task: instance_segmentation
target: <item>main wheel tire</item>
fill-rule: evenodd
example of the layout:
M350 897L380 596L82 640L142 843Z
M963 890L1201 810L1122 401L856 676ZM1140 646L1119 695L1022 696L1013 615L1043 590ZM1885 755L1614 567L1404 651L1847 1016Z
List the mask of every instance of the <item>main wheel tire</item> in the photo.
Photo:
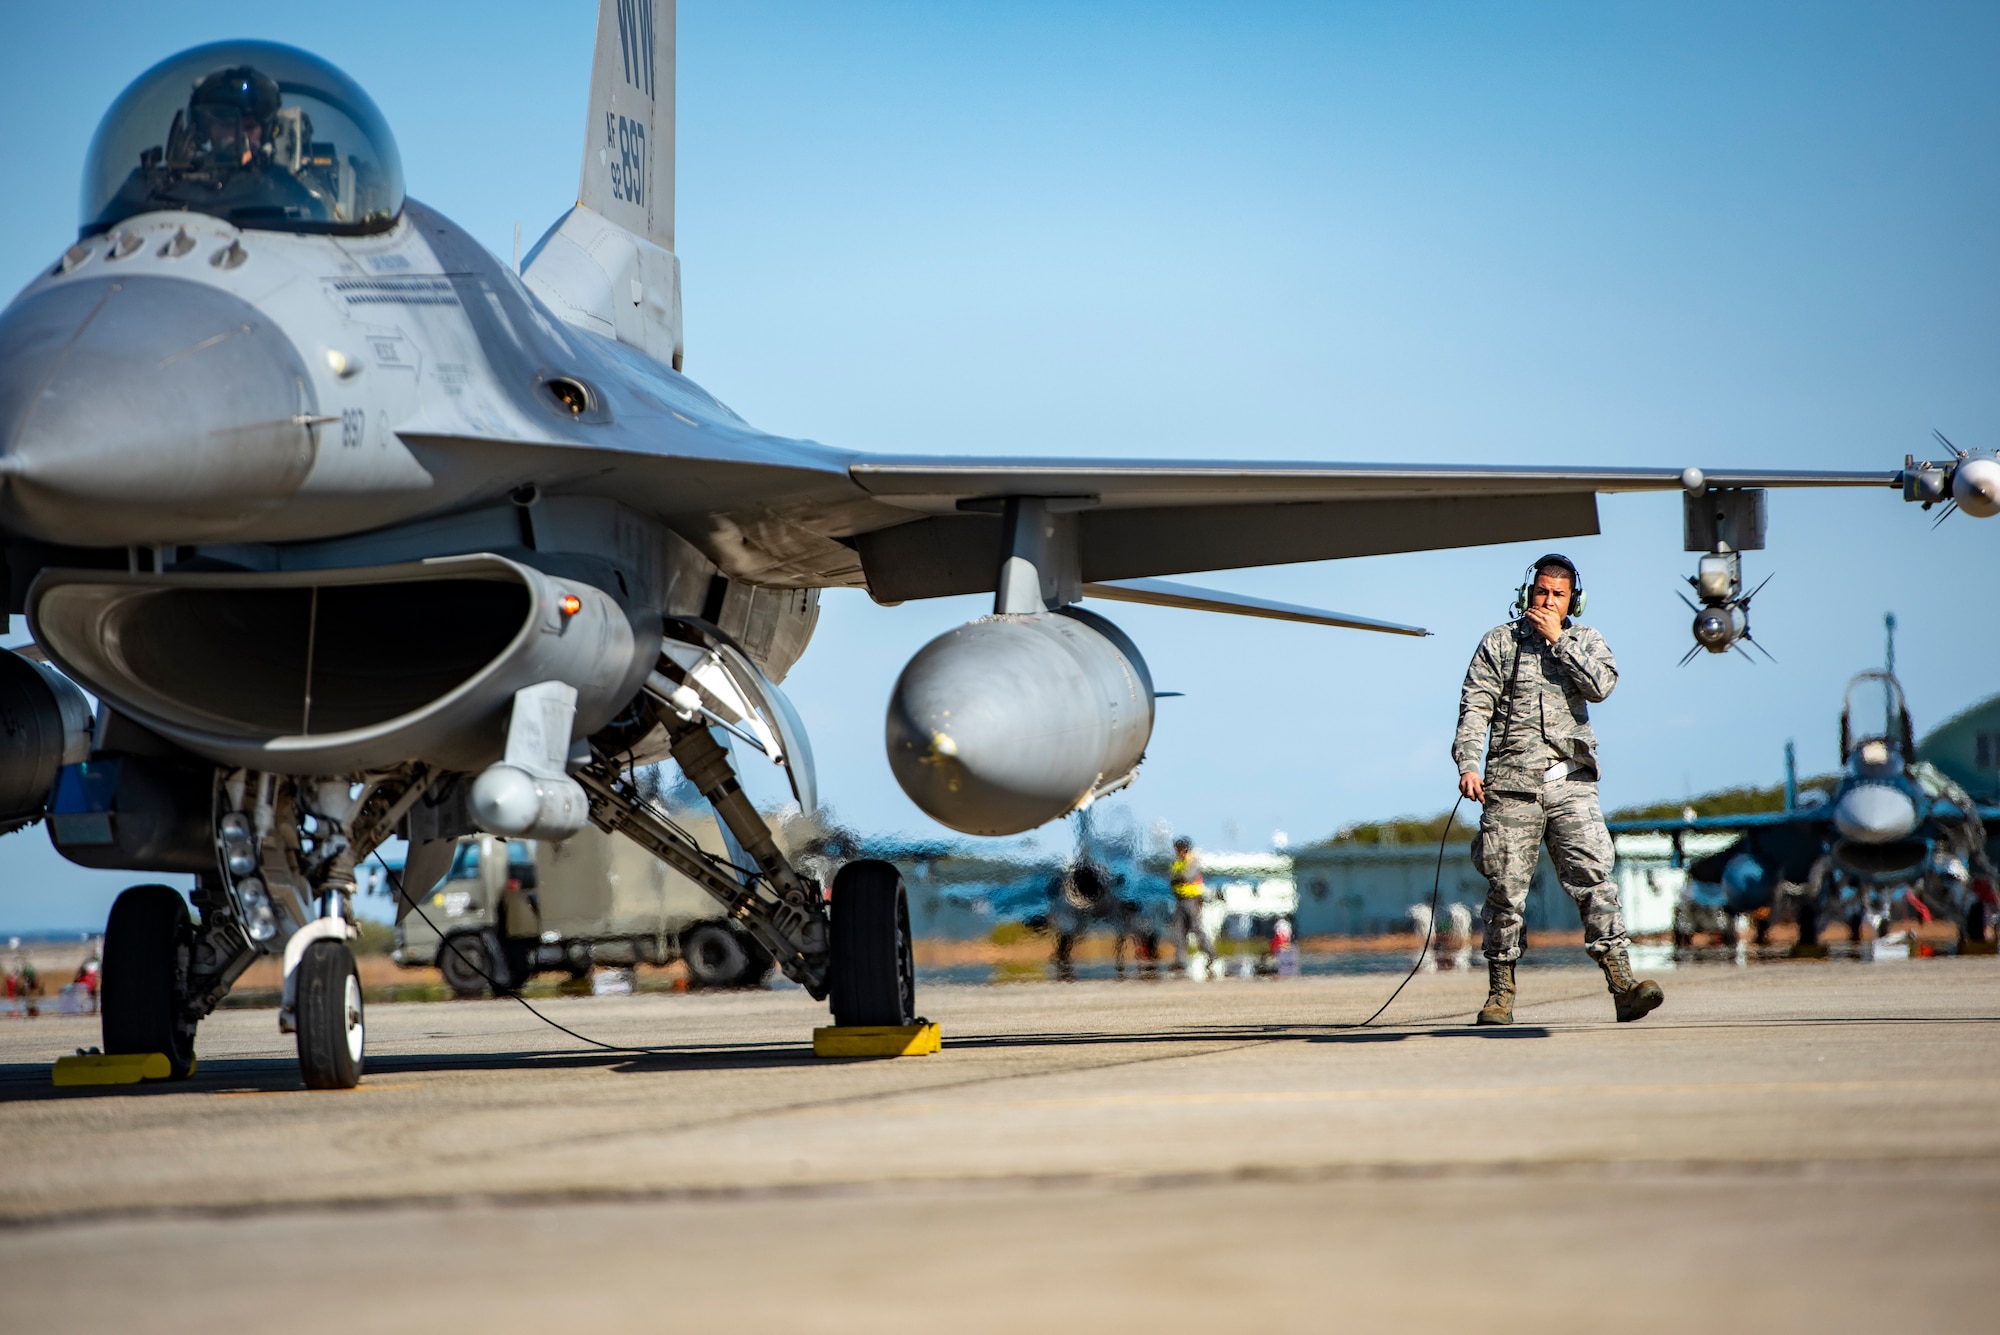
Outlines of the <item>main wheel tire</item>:
M914 977L907 899L898 871L889 862L863 860L847 863L834 878L831 900L831 959L829 977L829 999L836 1026L905 1026L915 1022Z
M690 927L682 938L682 954L692 985L710 988L735 987L749 964L749 955L739 934L721 923L705 922Z
M477 932L459 932L447 937L439 949L437 963L447 985L459 998L474 999L484 996L488 987L488 976L494 972L484 934Z
M352 954L344 943L323 939L312 942L301 957L295 976L295 1009L298 1054L302 1078L308 1089L348 1089L357 1086L363 1070L365 1030L362 995Z
M1982 900L1974 899L1966 911L1963 936L1964 941L1983 942L1986 936L1989 918L1989 912L1986 904Z
M171 1080L185 1079L193 1069L196 1021L186 1015L187 979L195 932L186 902L177 891L164 885L139 885L123 891L114 903L105 932L100 1004L103 1047L107 1054L163 1053L168 1059Z

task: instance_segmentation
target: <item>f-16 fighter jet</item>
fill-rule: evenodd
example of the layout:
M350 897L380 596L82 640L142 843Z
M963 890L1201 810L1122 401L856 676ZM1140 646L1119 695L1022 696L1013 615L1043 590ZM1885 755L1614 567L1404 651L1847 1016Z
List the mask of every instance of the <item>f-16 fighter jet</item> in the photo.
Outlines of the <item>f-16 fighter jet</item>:
M1979 949L1991 931L1999 881L1989 848L1989 822L2000 821L2000 807L1983 806L1940 769L1920 759L1901 684L1889 670L1860 672L1849 684L1840 718L1841 773L1826 799L1800 803L1790 799L1795 782L1788 776L1785 811L1674 820L1611 821L1613 833L1670 833L1677 838L1690 833L1740 833L1742 838L1693 865L1676 923L1696 924L1762 912L1765 922L1782 915L1796 918L1799 934L1795 954L1823 954L1819 936L1829 920L1842 919L1858 944L1867 925L1879 934L1899 898L1924 920L1939 915L1958 926L1962 948Z
M1158 578L1191 571L1596 533L1600 491L1899 485L1903 475L1180 461L883 457L760 433L683 374L680 268L674 250L674 11L672 0L604 0L598 20L579 197L514 271L440 213L407 196L395 139L366 91L323 60L279 44L228 41L177 54L142 74L110 107L89 150L78 239L0 314L0 512L10 613L24 614L46 663L5 655L4 820L47 819L56 847L86 866L194 874L194 918L172 888L140 884L118 899L107 928L103 1039L109 1052L165 1052L176 1074L190 1069L197 1025L260 954L283 956L284 1008L308 1086L353 1086L363 1068L364 1014L349 947L356 863L394 834L413 841L402 889L422 895L468 832L559 841L589 821L631 837L703 886L844 1024L897 1025L915 1017L905 898L893 867L857 859L823 885L794 868L739 787L727 735L785 765L802 807L817 801L808 739L777 685L810 641L823 588L861 586L882 602L992 592L995 612L921 649L896 682L886 728L893 771L922 810L967 834L1025 831L1131 781L1153 726L1153 683L1133 642L1080 599L1153 602L1404 633L1416 628L1190 589ZM632 772L668 757L711 802L741 855L711 856L643 798ZM1977 511L1996 470L1984 457L1928 466L1913 494Z

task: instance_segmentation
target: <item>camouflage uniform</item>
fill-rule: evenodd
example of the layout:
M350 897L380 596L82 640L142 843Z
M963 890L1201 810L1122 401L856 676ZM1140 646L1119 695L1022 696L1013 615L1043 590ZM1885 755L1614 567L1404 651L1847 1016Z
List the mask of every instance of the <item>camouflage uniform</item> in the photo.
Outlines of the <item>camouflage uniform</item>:
M1515 961L1521 952L1522 909L1545 838L1561 885L1579 907L1588 951L1594 959L1627 945L1626 930L1611 873L1614 852L1598 803L1596 742L1588 721L1587 703L1605 700L1617 682L1616 664L1600 633L1572 623L1552 645L1523 620L1496 627L1480 642L1464 681L1453 757L1461 774L1477 771L1490 728L1494 736L1485 763L1486 798L1471 858L1491 886L1485 907L1484 953L1489 962Z

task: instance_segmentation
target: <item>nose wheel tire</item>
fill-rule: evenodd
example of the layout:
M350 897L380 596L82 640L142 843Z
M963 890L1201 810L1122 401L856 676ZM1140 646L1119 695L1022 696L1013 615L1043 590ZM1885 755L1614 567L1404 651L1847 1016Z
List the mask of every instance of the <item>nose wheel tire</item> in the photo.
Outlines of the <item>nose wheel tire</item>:
M105 932L101 993L102 1046L107 1054L163 1053L169 1062L170 1079L185 1079L193 1070L196 1021L186 1013L187 979L193 944L193 926L186 903L177 891L162 885L139 885L123 891L114 903Z
M899 873L889 862L864 860L846 864L835 877L831 897L831 957L828 981L830 1006L836 1026L906 1026L915 1022L914 977L907 898Z
M295 975L297 1043L302 1078L308 1089L347 1089L356 1087L362 1074L365 1032L362 994L352 955L344 943L319 939L306 948Z

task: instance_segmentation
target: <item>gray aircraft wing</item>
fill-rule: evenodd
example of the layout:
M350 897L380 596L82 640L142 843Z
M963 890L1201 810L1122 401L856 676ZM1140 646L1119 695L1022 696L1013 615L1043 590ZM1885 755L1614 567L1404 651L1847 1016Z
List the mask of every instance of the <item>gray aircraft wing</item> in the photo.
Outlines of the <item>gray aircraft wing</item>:
M1788 825L1808 826L1832 824L1833 812L1831 803L1784 811L1701 817L1690 820L1678 818L1652 818L1607 821L1607 829L1614 834L1639 833L1737 833ZM1962 814L1956 804L1941 802L1930 812L1933 818L1962 819ZM1983 823L2000 822L2000 806L1981 806L1975 809Z
M1617 468L1589 469L1271 461L920 457L869 454L761 433L686 379L642 352L602 337L581 337L478 244L414 201L407 205L453 290L450 298L492 365L490 404L471 391L426 402L421 418L396 428L429 481L420 504L436 512L497 502L530 482L547 494L601 494L657 516L698 546L731 578L772 587L866 586L882 602L991 591L1007 498L1038 498L1050 513L1072 514L1080 580L1096 584L1232 568L1595 534L1596 493L1714 487L1895 486L1898 474ZM547 391L550 366L568 368L592 390L582 410L553 412Z
M877 456L854 459L848 474L874 501L922 516L852 535L870 588L883 601L990 590L1001 499L1030 495L1077 514L1081 578L1092 583L1242 567L1596 534L1598 493L1745 487L1894 487L1896 472L1556 468L1263 461L952 459Z
M1697 817L1691 820L1676 817L1615 820L1607 820L1607 830L1613 834L1667 833L1675 834L1743 833L1751 830L1793 825L1804 826L1831 825L1833 810L1832 804L1788 810L1720 816Z

